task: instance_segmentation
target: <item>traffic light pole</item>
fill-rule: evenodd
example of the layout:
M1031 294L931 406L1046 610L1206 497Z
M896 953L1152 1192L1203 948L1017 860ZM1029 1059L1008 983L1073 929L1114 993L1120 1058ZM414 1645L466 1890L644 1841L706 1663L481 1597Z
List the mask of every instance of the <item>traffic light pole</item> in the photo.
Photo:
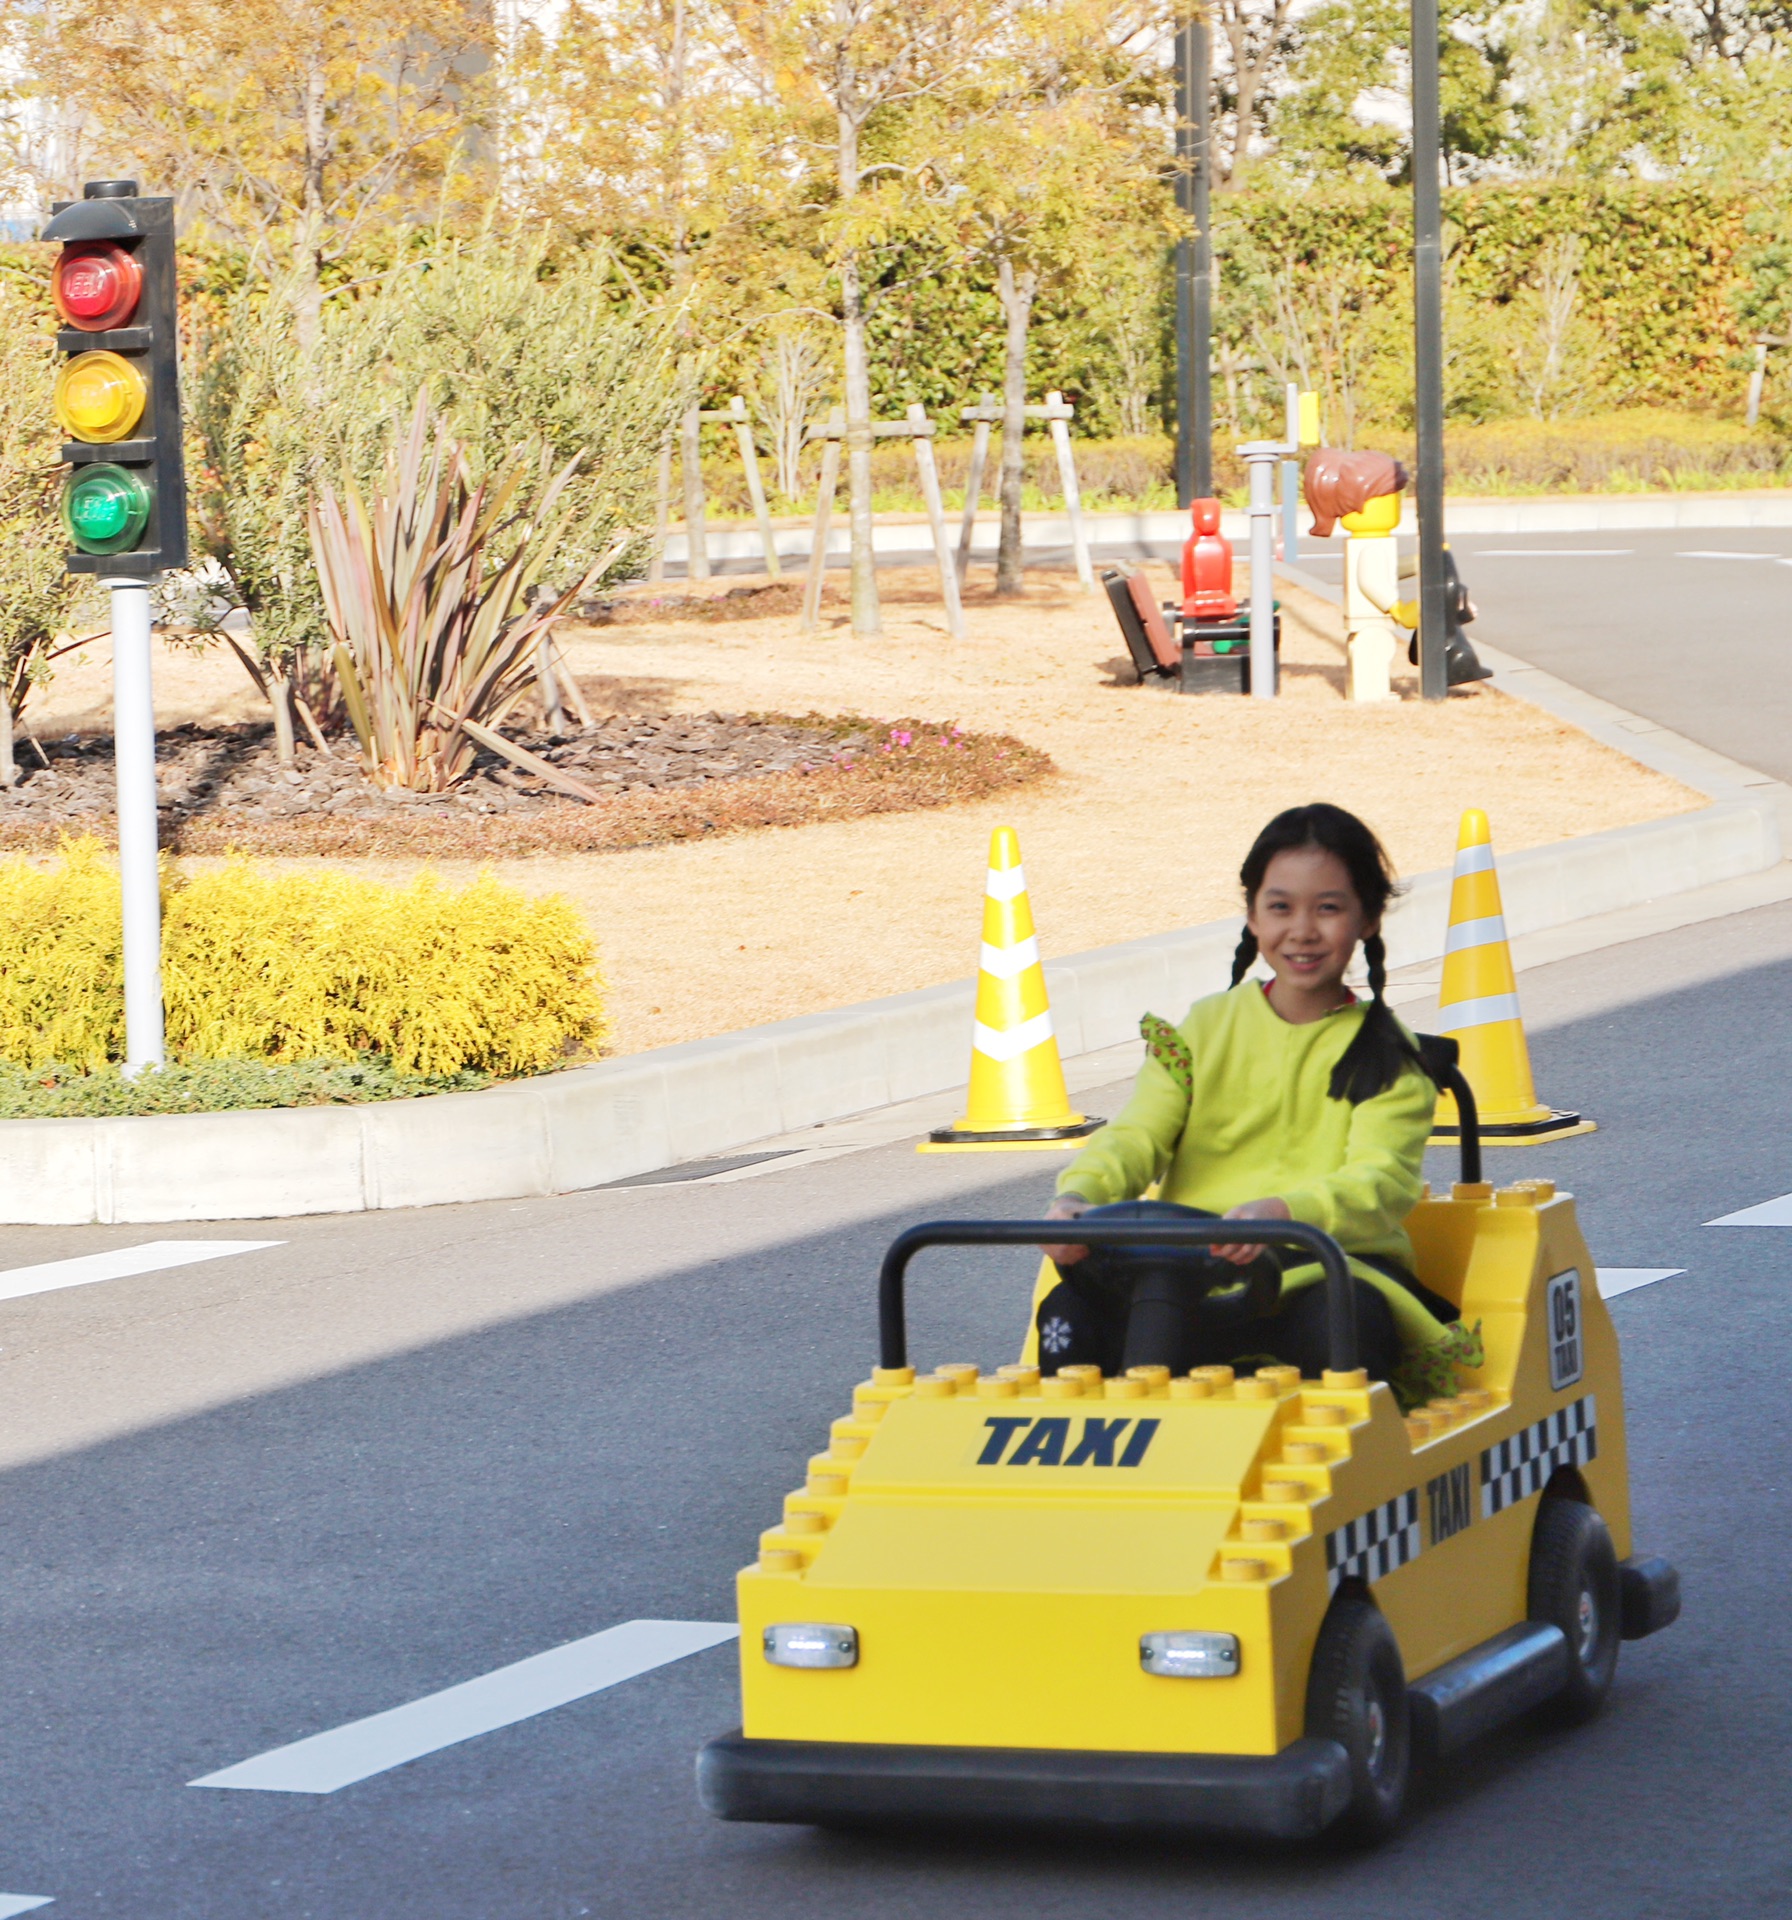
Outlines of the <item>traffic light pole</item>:
M1213 495L1211 361L1212 257L1210 195L1211 165L1211 86L1210 31L1204 14L1195 13L1178 26L1175 43L1177 81L1176 186L1177 204L1194 228L1178 240L1175 259L1177 371L1177 434L1176 473L1179 505Z
M125 992L127 1076L165 1063L150 591L154 577L187 565L187 522L178 367L178 300L173 199L141 195L132 179L89 181L79 201L56 204L39 238L62 248L50 288L61 323L55 345L67 357L58 372L52 407L66 437L62 521L75 549L65 560L70 571L91 574L110 590L114 667L114 729Z
M1443 700L1448 694L1446 582L1444 568L1444 473L1440 159L1441 155L1438 0L1411 0L1411 46L1416 467L1419 562L1419 656L1421 693L1426 700Z
M150 594L147 580L109 577L113 646L115 754L120 872L122 893L126 1031L126 1077L165 1063L164 1020L161 971L161 929Z

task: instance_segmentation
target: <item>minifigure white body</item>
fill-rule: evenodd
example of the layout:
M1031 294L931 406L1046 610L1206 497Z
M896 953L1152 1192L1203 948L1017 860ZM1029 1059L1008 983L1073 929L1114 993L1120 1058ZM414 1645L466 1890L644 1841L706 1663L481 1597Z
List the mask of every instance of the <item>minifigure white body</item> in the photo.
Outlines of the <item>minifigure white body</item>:
M1386 610L1398 600L1396 540L1389 535L1351 535L1346 540L1344 605L1349 675L1349 698L1354 701L1385 701L1392 698L1391 670L1397 646L1406 635Z
M1346 530L1344 604L1348 667L1348 698L1359 703L1392 700L1391 671L1397 648L1405 641L1409 629L1396 619L1394 610L1400 602L1397 543L1393 531L1401 508L1398 494L1373 498L1360 512L1344 515L1342 523Z

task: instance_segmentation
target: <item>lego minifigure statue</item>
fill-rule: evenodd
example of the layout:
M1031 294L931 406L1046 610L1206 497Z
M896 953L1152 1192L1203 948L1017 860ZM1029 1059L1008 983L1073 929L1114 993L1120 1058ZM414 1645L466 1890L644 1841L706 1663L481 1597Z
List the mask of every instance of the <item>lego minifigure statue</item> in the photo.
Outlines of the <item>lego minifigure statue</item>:
M1314 518L1313 534L1327 538L1338 519L1351 537L1346 544L1344 602L1350 699L1365 703L1394 698L1389 678L1396 651L1418 624L1417 601L1400 599L1398 554L1394 533L1400 517L1400 495L1410 478L1400 461L1383 454L1323 448L1314 452L1305 469L1304 494Z
M1237 601L1233 592L1233 556L1230 542L1220 533L1221 503L1217 498L1200 498L1191 503L1193 529L1184 546L1182 557L1182 613L1187 619L1205 622L1231 621L1237 615Z

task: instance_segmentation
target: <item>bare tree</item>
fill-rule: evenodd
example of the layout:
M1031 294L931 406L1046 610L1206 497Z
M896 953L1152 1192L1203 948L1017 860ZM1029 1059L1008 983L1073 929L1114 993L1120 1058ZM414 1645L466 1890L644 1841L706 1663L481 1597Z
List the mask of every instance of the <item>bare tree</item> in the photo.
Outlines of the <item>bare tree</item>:
M1604 355L1604 342L1581 314L1581 270L1585 248L1579 235L1562 233L1547 242L1538 255L1534 285L1523 290L1513 304L1514 330L1509 349L1514 375L1521 395L1536 419L1553 420L1580 404L1594 387Z
M1261 131L1273 98L1275 85L1294 50L1290 24L1292 0L1218 0L1208 9L1211 22L1218 30L1221 47L1214 153L1216 185L1238 188L1250 164L1254 136Z
M826 184L820 231L837 295L842 344L851 548L852 630L860 638L881 633L872 539L871 388L866 320L878 297L877 274L897 224L894 217L928 181L926 161L898 154L916 121L947 112L950 98L969 86L987 45L991 0L799 0L771 9L747 0L720 0L731 18L743 62L784 126L807 113L792 145L813 165L825 154Z

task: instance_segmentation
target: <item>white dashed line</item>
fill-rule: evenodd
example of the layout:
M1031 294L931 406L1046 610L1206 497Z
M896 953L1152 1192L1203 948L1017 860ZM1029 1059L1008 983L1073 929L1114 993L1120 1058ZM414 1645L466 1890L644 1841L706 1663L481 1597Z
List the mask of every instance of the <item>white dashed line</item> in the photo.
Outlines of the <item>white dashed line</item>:
M0 1892L0 1920L13 1920L13 1916L21 1915L52 1904L54 1897L6 1894Z
M262 1240L240 1241L215 1240L195 1241L170 1240L153 1242L0 1272L0 1301L119 1278L130 1277L281 1245L282 1241Z
M565 1705L736 1637L739 1629L731 1623L636 1620L555 1648L411 1702L273 1750L188 1783L192 1786L325 1795L442 1749Z
M1602 1299L1609 1300L1623 1294L1684 1272L1683 1268L1622 1268L1609 1267L1597 1269L1598 1288Z
M1717 560L1740 560L1745 561L1762 560L1773 561L1783 557L1775 553L1762 551L1722 550L1693 550L1676 553L1675 557L1682 558Z
M1788 1194L1703 1223L1715 1227L1792 1227L1792 1194Z

